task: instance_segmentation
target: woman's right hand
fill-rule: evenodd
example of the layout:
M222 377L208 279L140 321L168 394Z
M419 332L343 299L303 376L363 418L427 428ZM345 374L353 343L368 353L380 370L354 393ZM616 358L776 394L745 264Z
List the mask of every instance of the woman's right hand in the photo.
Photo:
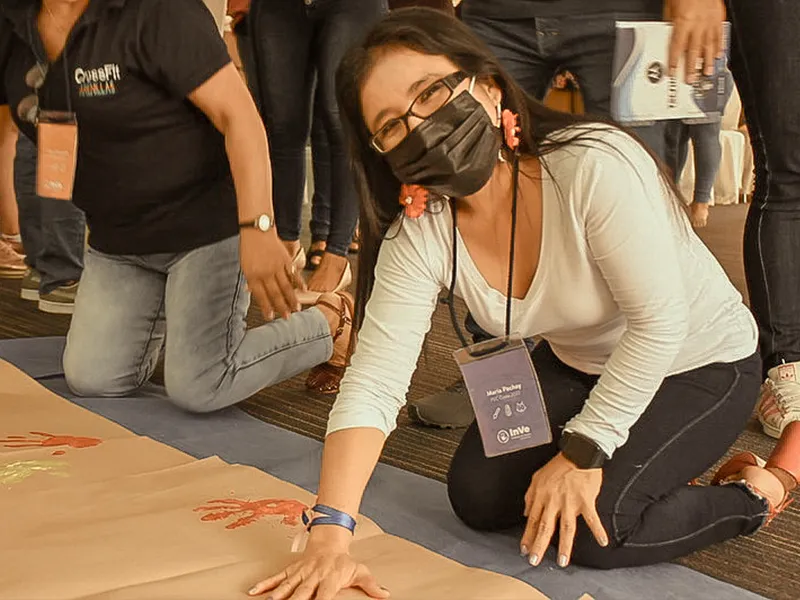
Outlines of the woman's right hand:
M306 549L301 559L289 566L280 573L258 583L248 592L252 596L260 595L270 591L269 600L333 600L339 591L348 588L359 588L371 598L384 599L389 597L389 591L381 587L365 565L355 562L349 554L338 549L320 547Z

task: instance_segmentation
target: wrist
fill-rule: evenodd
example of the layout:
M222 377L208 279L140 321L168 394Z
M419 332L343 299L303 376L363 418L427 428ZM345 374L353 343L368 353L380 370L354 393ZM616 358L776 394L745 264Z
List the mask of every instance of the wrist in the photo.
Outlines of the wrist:
M350 531L342 527L335 525L319 525L314 527L310 531L306 548L312 550L320 549L331 550L339 552L347 552L354 536Z

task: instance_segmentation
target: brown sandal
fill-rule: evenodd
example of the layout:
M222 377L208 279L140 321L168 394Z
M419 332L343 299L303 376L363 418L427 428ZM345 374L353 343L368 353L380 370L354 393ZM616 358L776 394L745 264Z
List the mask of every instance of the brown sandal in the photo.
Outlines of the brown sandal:
M744 452L735 456L728 461L718 470L711 483L713 485L723 485L731 483L739 483L744 485L754 494L766 500L766 496L757 488L748 482L742 479L741 473L744 468L751 466L756 466L764 469L768 464L767 462L751 452ZM785 491L784 497L778 505L773 505L768 499L769 513L763 526L768 526L771 522L793 502L790 491Z
M312 369L309 373L306 380L306 386L308 390L327 395L338 394L340 383L355 348L355 337L352 331L352 316L354 312L353 301L349 294L342 292L336 294L342 301L341 305L337 307L323 300L316 303L335 311L339 314L339 323L333 335L334 348L332 359ZM344 355L337 356L337 343L347 330L350 335Z

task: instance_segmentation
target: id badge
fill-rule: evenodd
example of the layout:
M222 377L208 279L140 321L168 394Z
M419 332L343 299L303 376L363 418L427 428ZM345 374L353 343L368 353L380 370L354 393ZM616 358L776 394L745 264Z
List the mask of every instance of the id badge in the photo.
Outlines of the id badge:
M40 111L37 124L38 148L37 175L37 195L43 197L64 200L71 200L73 191L77 160L77 149L78 137L77 122L74 113L55 111Z
M526 345L519 335L491 339L453 352L463 376L475 413L486 457L493 457L551 443L553 438L540 385Z

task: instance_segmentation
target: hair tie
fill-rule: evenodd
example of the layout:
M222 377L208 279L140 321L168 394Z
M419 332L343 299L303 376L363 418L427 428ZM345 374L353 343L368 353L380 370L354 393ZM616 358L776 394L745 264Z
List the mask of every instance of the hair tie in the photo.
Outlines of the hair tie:
M519 116L507 109L502 110L502 127L504 131L505 144L512 150L517 150L520 142L519 135L521 128L519 125Z
M429 193L426 189L418 185L402 184L400 191L399 203L405 207L405 213L407 217L416 219L424 213L427 205Z

